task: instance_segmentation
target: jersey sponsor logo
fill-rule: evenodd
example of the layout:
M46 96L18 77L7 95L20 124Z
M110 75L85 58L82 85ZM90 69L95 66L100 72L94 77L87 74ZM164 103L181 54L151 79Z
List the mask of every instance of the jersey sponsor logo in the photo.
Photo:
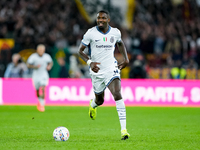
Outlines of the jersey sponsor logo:
M96 48L112 48L114 46L112 45L96 45Z
M113 43L114 41L114 37L113 35L110 39L110 42Z

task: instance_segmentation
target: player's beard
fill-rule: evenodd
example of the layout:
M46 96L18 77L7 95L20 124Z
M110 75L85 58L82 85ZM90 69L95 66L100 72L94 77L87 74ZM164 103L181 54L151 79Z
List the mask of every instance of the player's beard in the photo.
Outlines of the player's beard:
M101 30L104 30L104 26L99 26L97 27Z
M106 23L98 23L98 27L100 30L104 30L106 27ZM101 25L100 26L100 24L101 24Z

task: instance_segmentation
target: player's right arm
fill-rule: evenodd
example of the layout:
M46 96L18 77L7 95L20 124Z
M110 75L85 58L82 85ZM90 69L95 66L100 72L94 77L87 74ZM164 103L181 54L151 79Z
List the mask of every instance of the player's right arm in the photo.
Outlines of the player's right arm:
M88 55L85 54L84 51L86 47L85 45L81 43L79 47L78 52L79 56L87 63L89 59L90 60L88 56ZM101 69L96 65L101 64L97 62L92 62L88 65L90 65L92 71L96 73Z
M79 56L88 64L93 72L97 73L100 69L97 65L101 63L93 62L91 61L89 57L89 56L84 53L85 48L91 43L92 39L91 40L92 36L91 31L93 30L89 29L84 35L80 45L78 51Z
M41 65L34 65L34 55L31 55L28 59L26 64L28 68L34 69L38 69Z
M34 65L27 63L27 67L30 68L34 69L38 69L41 65Z
M86 47L86 46L81 43L79 47L78 52L79 55L86 63L89 59L88 55L85 54L84 51Z

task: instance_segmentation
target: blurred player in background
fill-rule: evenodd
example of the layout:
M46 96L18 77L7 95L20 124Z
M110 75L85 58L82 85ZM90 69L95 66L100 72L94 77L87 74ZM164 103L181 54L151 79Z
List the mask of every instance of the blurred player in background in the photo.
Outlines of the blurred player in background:
M45 91L45 87L46 87L48 83L49 77L48 71L51 70L52 66L53 66L53 62L51 57L49 54L45 53L45 47L43 44L39 44L37 47L36 53L34 53L28 58L27 63L28 68L32 68L33 70L33 72L32 77L35 88L37 93L38 101L37 109L42 112L45 111ZM39 92L40 90L41 88L41 93Z
M92 81L93 89L95 93L95 98L90 101L89 115L92 119L96 119L96 108L104 103L104 91L107 86L116 101L116 108L118 113L121 126L121 139L124 140L128 139L130 135L127 131L126 126L126 110L124 102L122 98L121 89L120 70L124 68L128 65L129 61L126 49L123 42L121 38L121 32L116 28L114 28L109 25L110 19L109 15L107 11L102 10L98 12L97 17L97 26L89 29L85 34L79 47L78 51L79 55L90 67L90 73ZM119 64L114 57L114 53L115 47L116 45L124 58L124 61ZM90 56L86 55L84 51L87 46L90 51Z
M20 54L16 53L12 55L12 62L9 63L6 69L4 76L6 78L18 78L27 77L28 71L28 69L26 65L22 60Z

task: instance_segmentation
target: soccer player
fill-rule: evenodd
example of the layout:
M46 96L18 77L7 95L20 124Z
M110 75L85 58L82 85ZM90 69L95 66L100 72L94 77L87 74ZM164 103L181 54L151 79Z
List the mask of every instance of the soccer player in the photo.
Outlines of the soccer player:
M124 68L128 65L129 61L127 54L126 49L123 42L121 38L121 32L116 28L114 28L109 25L110 19L108 11L100 10L97 15L97 26L91 28L85 33L79 48L78 52L80 57L89 65L93 88L95 93L95 97L90 101L89 114L90 118L94 120L96 117L96 108L104 103L104 91L107 86L116 101L116 107L118 114L120 122L121 128L121 140L125 140L129 138L129 134L126 128L126 110L124 102L121 93L121 89L120 70ZM114 53L115 47L116 45L124 58L124 61L119 64L114 57ZM87 55L84 51L86 47L88 47L90 56Z
M38 102L37 109L42 112L46 111L45 110L45 99L44 101L45 95L45 87L46 87L48 83L49 77L48 71L51 70L52 66L53 66L53 62L51 57L49 54L45 53L45 46L42 44L40 44L37 46L36 53L34 53L28 58L27 63L28 68L32 68L33 70L32 78L36 91L37 96L38 98ZM39 92L40 90L41 88L41 93Z

